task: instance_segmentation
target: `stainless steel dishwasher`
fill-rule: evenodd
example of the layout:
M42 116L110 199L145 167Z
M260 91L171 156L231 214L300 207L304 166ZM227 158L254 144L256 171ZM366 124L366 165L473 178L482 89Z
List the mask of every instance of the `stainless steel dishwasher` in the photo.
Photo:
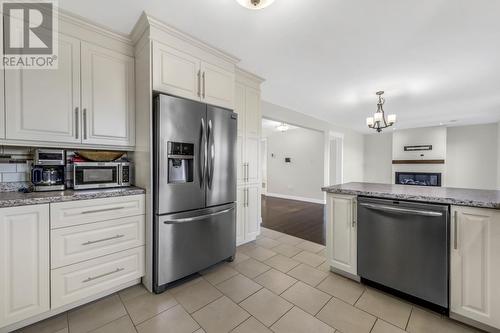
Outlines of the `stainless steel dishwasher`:
M448 309L449 297L449 207L445 205L420 203L392 200L360 197L358 201L358 273L361 278L417 298L443 309Z

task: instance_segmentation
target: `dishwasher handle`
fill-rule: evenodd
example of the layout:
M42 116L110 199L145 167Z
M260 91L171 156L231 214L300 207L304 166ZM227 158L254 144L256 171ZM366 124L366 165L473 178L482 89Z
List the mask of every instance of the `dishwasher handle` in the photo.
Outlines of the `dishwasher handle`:
M434 217L438 217L443 216L443 213L441 212L432 211L428 210L422 210L406 208L395 207L386 205L373 204L367 203L360 203L360 205L369 209L387 212L406 214L425 216Z

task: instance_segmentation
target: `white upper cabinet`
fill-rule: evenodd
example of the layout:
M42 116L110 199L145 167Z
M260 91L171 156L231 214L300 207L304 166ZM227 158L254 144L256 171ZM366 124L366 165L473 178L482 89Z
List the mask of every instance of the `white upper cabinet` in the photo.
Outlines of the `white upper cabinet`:
M500 211L496 210L467 207L452 207L451 245L450 284L450 312L473 320L500 330Z
M80 104L80 40L59 33L59 64L58 69L52 70L33 69L21 70L5 70L6 139L70 143L77 143L81 141L79 130Z
M5 122L4 101L4 74L3 61L0 65L0 139L4 139L5 137ZM3 34L0 33L0 54L3 54ZM3 26L3 15L0 15L0 26Z
M134 128L135 120L135 106L134 96L135 92L134 69L134 59L130 57L102 47L82 42L81 52L82 56L81 62L82 78L82 108L83 142L90 144L98 144L122 146L133 146L135 142Z
M218 66L213 65L202 61L201 66L201 81L202 91L201 89L202 100L206 103L223 107L233 109L234 105L235 76L234 71L230 71Z
M245 86L239 83L236 83L235 88L235 93L234 110L238 115L238 133L244 136L246 128L246 105L245 107L246 99L246 95L245 97L246 91Z
M197 58L186 53L181 52L156 41L153 41L153 89L164 93L195 100L200 99L201 95L201 61Z
M171 46L155 40L153 42L153 65L152 74L153 90L158 92L198 101L217 106L233 109L234 105L235 83L235 74L234 65L206 54L192 45L181 45L171 42L176 45Z
M8 325L42 313L48 311L50 306L49 259L49 204L5 208L0 209L0 328Z

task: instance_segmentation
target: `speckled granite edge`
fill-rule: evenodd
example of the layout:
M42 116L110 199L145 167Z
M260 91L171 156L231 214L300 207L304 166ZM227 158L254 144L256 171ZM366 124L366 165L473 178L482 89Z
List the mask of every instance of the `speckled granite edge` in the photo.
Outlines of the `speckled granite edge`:
M322 191L330 193L365 196L388 199L404 200L433 203L484 208L500 209L500 191L462 189L454 188L447 188L431 189L405 185L385 185L392 188L398 186L406 186L406 193L400 193L394 192L389 189L387 191L375 190L370 190L370 186L377 187L385 186L382 184L358 183L348 183L346 184L324 187L323 186ZM412 193L410 192L418 192L433 191L437 193L435 195ZM358 186L363 186L363 189L357 189ZM456 196L452 195L456 192Z
M10 192L0 193L0 208L31 205L73 201L125 196L144 194L146 190L136 187L129 187L125 188L108 189L96 190L83 190L77 191L71 190L48 192L34 192L30 193Z

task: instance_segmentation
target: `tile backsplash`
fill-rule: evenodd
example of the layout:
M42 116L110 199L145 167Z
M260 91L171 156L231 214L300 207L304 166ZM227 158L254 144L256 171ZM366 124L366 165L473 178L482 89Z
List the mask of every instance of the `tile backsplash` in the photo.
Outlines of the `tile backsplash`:
M15 191L20 187L26 186L30 179L30 169L32 161L32 148L26 147L20 147L0 146L0 191Z

